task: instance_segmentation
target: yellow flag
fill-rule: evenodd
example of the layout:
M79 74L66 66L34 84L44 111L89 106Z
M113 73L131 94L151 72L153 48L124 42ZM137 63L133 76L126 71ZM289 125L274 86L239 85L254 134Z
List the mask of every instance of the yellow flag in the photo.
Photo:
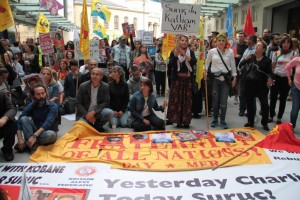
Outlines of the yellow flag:
M1 0L0 9L0 31L3 31L10 27L14 25L14 21L13 17L9 4L8 0Z
M104 38L106 35L106 30L104 26L98 21L97 22L94 28L93 33L97 35L102 38Z
M106 6L102 5L101 0L92 0L91 15L92 16L98 16L105 21L109 22L111 17L111 12Z
M198 50L197 66L196 71L196 81L198 85L198 89L202 88L201 87L201 81L203 77L204 73L204 68L205 52L204 35L204 20L203 16L200 16L200 23L199 30L200 38Z
M90 49L89 32L89 25L87 13L87 7L86 0L84 0L83 5L82 15L81 22L80 40L80 44L79 46L84 58L84 60L90 58Z
M175 48L175 35L173 34L166 34L166 38L163 41L162 52L162 56L164 60L167 60L169 56L171 51Z
M36 31L39 33L49 33L50 27L50 23L46 17L45 17L43 13L40 13L40 15L38 19L36 27Z

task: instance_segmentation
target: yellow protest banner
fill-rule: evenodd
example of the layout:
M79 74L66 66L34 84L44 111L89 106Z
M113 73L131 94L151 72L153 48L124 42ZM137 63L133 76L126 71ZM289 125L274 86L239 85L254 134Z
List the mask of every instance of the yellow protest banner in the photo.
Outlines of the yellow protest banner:
M192 170L207 169L215 167L221 163L238 154L261 140L266 136L255 129L240 128L224 130L218 131L219 130L208 131L207 137L203 137L200 132L194 131L193 133L194 137L200 137L200 139L189 141L185 141L178 139L176 131L163 131L171 135L172 143L156 143L154 140L154 135L158 135L158 132L128 133L113 133L115 134L100 133L86 123L81 121L77 121L72 129L69 131L53 145L45 146L40 146L35 153L31 155L30 162L100 162L112 164L113 168L118 168L132 170L159 171L173 171ZM267 164L272 163L262 147L254 147L253 148L230 162L223 166L258 164ZM234 143L218 142L214 135L220 132L228 132L233 133L236 141Z
M84 59L85 60L90 58L90 48L89 31L89 25L87 11L87 4L86 0L84 0L83 5L82 14L81 23L80 40L80 51L82 52Z
M50 27L50 23L43 13L40 13L36 26L36 32L41 33L49 33Z
M10 27L14 25L14 21L13 17L9 4L8 0L1 0L0 9L0 31L3 31Z

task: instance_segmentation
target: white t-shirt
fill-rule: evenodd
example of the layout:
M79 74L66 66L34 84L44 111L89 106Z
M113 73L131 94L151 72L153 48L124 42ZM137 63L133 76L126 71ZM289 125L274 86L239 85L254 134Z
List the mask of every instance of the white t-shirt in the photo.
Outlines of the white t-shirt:
M91 102L89 107L88 112L95 110L95 109L97 105L97 95L100 84L98 87L93 87L91 84Z
M286 54L281 54L280 51L277 51L273 53L272 58L272 63L276 63L276 65L274 71L275 74L281 76L281 77L285 77L287 76L285 71L285 67L292 59L295 53L292 50L290 53Z

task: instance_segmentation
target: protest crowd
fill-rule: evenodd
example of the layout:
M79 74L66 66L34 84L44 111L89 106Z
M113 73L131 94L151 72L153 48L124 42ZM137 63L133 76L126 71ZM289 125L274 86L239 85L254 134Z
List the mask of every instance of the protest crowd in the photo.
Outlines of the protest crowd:
M199 119L203 110L207 117L212 117L210 127L216 127L219 122L224 129L228 128L226 117L227 101L229 96L235 97L235 104L239 104L238 116L247 116L245 127L254 127L254 118L257 112L262 115L261 124L265 130L269 130L268 123L274 122L280 124L287 100L292 100L292 108L290 116L290 121L295 128L299 111L300 77L299 41L287 34L271 33L266 28L262 37L254 35L246 35L243 31L237 34L236 54L229 47L226 34L214 33L206 43L206 60L204 77L201 82L200 91L195 85L195 79L199 39L194 36L176 35L175 40L176 46L166 61L162 56L162 38L152 40L156 48L156 53L150 55L146 44L121 36L118 41L113 41L110 46L107 39L99 39L100 59L78 60L74 58L74 44L71 40L63 47L57 48L53 54L53 61L39 52L39 43L30 38L23 43L19 42L12 43L6 39L1 39L0 48L0 129L1 135L4 139L2 150L5 160L9 161L13 160L13 148L21 153L29 149L32 154L39 145L46 145L55 143L62 115L76 113L76 120L84 121L100 132L105 132L104 126L107 122L113 131L117 127L130 127L135 131L164 130L166 125L174 125L178 128L189 128L192 118ZM166 122L155 115L154 111L168 112ZM164 97L163 105L158 105L157 97ZM259 111L256 106L256 96L261 104ZM16 122L15 118L17 111L22 112ZM279 100L279 110L275 111L277 100ZM207 106L203 106L202 99L204 99Z

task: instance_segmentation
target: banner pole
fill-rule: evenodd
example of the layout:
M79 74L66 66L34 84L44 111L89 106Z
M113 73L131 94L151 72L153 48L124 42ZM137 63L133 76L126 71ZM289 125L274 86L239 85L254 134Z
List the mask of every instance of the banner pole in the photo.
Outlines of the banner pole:
M256 144L254 144L252 145L243 151L236 155L228 159L216 166L217 167L212 168L213 171L224 165L238 157L244 153L248 151L254 147L255 147Z
M206 79L204 79L205 83L205 99L206 99L205 103L206 111L206 115L207 129L209 129L208 114L209 110L208 112L208 93L207 88L208 90L207 82L208 84L207 78L207 74L205 71L205 75L206 74L204 78Z
M166 68L165 83L165 93L164 102L166 102L167 98L167 93L168 95L167 90L168 78L167 74L168 70L168 61L166 64ZM164 116L164 126L166 131L166 123L167 125L166 121L167 119L166 118L167 112L165 107Z

